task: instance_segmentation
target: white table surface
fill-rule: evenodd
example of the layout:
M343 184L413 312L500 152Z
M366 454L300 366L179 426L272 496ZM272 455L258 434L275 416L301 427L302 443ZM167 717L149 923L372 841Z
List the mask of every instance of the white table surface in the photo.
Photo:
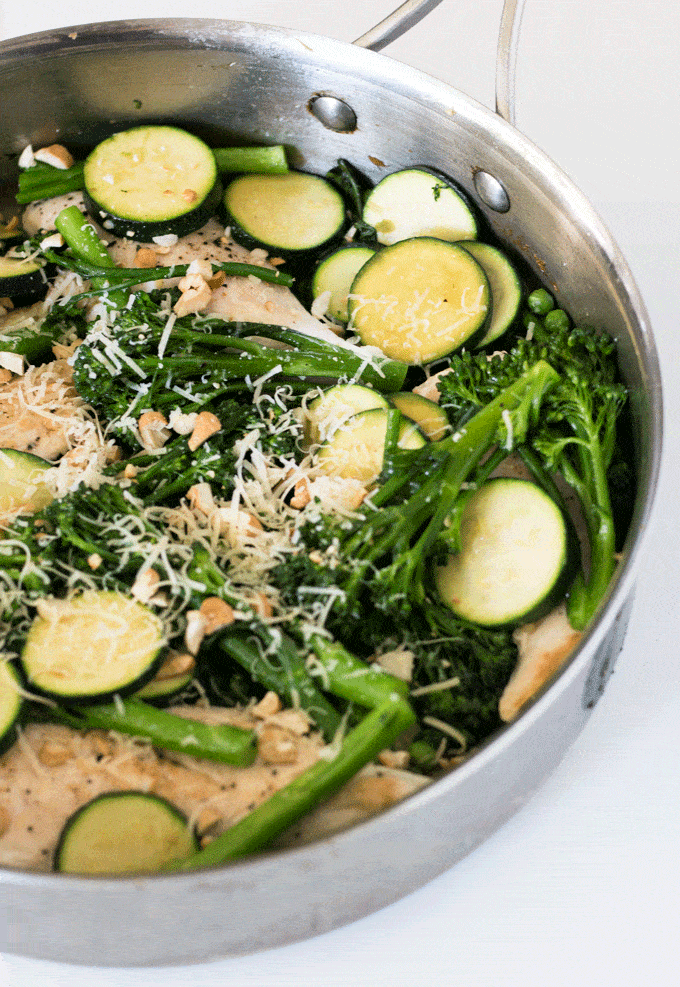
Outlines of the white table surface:
M666 392L665 470L626 644L604 696L575 745L531 803L469 857L419 891L359 922L306 942L260 954L194 966L151 969L97 970L0 955L0 985L10 987L181 987L231 985L334 987L428 984L461 987L609 987L675 987L680 981L680 683L678 594L680 559L677 499L680 337L677 302L680 267L680 200L678 122L680 115L680 27L676 0L527 0L522 28L517 91L517 126L559 163L597 208L624 252L649 309L660 354ZM135 17L224 17L295 27L351 41L391 11L397 0L148 0L29 0L13 3L0 4L0 39L66 25ZM420 24L388 49L389 55L437 76L490 106L494 103L495 46L502 0L446 0Z

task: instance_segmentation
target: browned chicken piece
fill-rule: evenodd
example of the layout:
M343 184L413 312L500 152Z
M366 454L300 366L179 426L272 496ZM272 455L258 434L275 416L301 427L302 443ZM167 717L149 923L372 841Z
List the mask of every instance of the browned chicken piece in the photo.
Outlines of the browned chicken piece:
M503 721L510 722L516 718L529 700L549 681L579 644L582 634L571 627L567 615L565 604L561 604L541 620L524 625L516 630L513 636L519 651L518 662L501 696L499 703L499 714Z
M85 403L77 394L73 385L72 370L66 360L57 360L39 367L32 367L22 376L14 378L0 387L0 448L8 448L31 453L44 459L54 461L66 453L73 444L69 438L69 432L78 416L78 410L85 407Z

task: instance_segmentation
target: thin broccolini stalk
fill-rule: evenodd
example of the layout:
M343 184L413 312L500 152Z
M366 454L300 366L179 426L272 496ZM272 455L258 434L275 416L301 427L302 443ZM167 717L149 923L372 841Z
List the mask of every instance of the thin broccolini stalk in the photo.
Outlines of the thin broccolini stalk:
M93 729L112 730L142 738L158 747L183 753L199 758L211 760L240 767L246 767L254 761L256 754L255 732L228 725L214 725L184 718L152 706L134 698L128 698L115 703L64 710L57 708L51 709L46 715L58 722L62 722L77 729Z
M289 169L284 145L274 145L265 147L234 147L214 149L213 151L218 171L222 173L241 173L286 174Z
M76 206L72 205L60 211L55 220L55 225L67 244L81 260L97 268L99 276L109 277L109 269L115 269L115 264L92 224ZM63 258L55 256L56 263L61 263Z

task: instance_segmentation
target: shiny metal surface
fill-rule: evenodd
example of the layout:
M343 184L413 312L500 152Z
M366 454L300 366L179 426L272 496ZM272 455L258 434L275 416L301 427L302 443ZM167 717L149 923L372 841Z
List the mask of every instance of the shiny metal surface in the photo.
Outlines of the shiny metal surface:
M12 40L0 45L0 144L4 149L0 177L13 177L11 158L28 143L46 144L58 139L78 149L133 121L172 119L222 144L234 139L289 144L296 164L320 173L345 156L374 179L407 165L428 164L451 174L478 203L492 230L548 283L577 319L609 328L618 337L622 370L631 390L639 490L631 531L608 603L576 656L532 707L455 772L376 819L311 846L200 873L111 880L0 871L0 950L91 965L173 964L260 950L326 931L375 910L428 881L474 848L529 799L578 734L600 694L622 642L657 482L662 440L662 400L657 356L645 308L620 251L585 198L550 160L502 118L442 83L368 50L308 34L227 21L157 20L92 24ZM357 127L350 133L328 130L309 110L310 99L322 95L343 100L356 112ZM493 176L506 190L510 208L501 214L480 201L474 182L480 171Z

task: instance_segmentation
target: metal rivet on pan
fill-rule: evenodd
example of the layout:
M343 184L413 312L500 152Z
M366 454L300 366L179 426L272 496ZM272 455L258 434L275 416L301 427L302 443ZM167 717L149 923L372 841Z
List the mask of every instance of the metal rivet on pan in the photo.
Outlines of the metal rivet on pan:
M338 132L353 132L357 125L357 118L355 112L348 104L336 97L325 95L320 95L312 98L308 104L308 109L326 128Z
M510 199L503 185L493 176L487 172L480 170L475 172L474 177L474 182L476 190L481 200L492 210L502 213L507 212L510 208Z

